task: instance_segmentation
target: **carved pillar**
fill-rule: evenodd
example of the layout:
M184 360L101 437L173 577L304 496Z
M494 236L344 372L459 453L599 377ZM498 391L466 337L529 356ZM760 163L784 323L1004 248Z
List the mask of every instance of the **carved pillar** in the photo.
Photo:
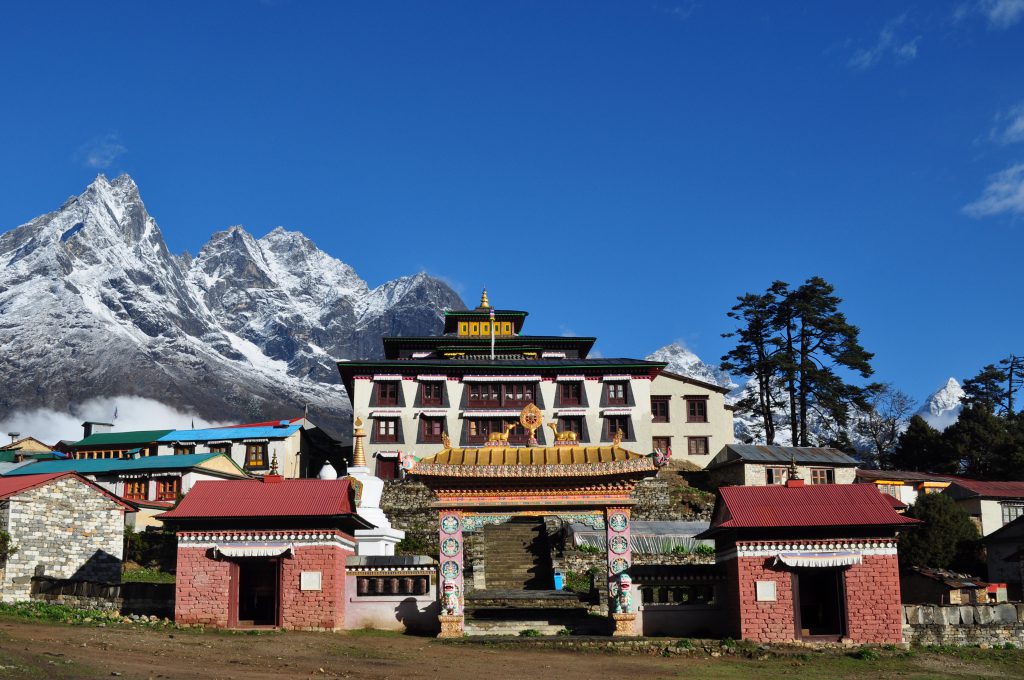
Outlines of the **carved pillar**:
M439 581L441 593L441 612L440 616L441 630L439 638L462 637L464 628L464 582L463 573L465 548L463 534L463 520L461 512L457 510L441 509L439 513L439 537L440 551L439 556L440 572Z
M612 617L615 622L615 630L613 634L617 636L631 636L635 634L634 625L636 614L632 584L628 571L632 565L630 534L630 507L608 507L606 511L606 527L609 603Z

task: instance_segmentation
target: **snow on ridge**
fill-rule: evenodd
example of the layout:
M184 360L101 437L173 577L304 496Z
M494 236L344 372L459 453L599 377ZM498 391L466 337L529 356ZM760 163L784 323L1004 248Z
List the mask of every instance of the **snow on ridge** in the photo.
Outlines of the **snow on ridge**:
M960 384L955 378L950 377L945 384L929 396L917 413L921 417L933 427L939 430L944 430L957 421L962 408L962 403L965 393Z

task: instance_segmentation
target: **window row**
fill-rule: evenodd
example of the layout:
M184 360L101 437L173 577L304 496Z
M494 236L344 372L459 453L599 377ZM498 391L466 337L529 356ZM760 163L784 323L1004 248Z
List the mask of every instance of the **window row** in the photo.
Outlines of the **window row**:
M156 479L155 490L155 498L149 498L150 480L144 478L125 481L123 495L124 499L143 501L149 500L164 501L175 501L181 490L181 477L165 477Z
M686 437L686 454L693 456L705 456L710 454L710 437ZM668 452L671 448L671 437L662 436L652 437L652 448L656 451Z
M832 468L811 468L808 483L813 484L831 484L835 483L835 470ZM779 485L784 484L789 477L789 467L775 466L766 468L766 479L765 483L768 485Z

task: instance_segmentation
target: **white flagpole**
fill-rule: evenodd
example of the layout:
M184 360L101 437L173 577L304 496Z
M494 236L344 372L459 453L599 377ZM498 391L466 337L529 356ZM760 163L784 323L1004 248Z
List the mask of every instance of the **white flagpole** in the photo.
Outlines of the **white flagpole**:
M495 359L495 315L493 309L489 313L490 323L491 347L490 358L493 362Z

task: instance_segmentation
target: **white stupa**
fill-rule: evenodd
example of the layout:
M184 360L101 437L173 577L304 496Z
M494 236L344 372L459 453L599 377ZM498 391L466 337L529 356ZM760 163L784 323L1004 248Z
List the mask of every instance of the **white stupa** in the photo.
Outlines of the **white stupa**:
M405 537L405 531L394 529L380 506L380 502L385 482L371 472L366 463L363 441L366 435L360 418L355 420L353 455L353 465L348 468L348 477L356 491L357 501L357 514L374 525L373 529L355 529L355 537L357 541L357 556L386 556L395 554L395 545ZM320 472L321 479L325 473L337 475L336 471L328 462Z

